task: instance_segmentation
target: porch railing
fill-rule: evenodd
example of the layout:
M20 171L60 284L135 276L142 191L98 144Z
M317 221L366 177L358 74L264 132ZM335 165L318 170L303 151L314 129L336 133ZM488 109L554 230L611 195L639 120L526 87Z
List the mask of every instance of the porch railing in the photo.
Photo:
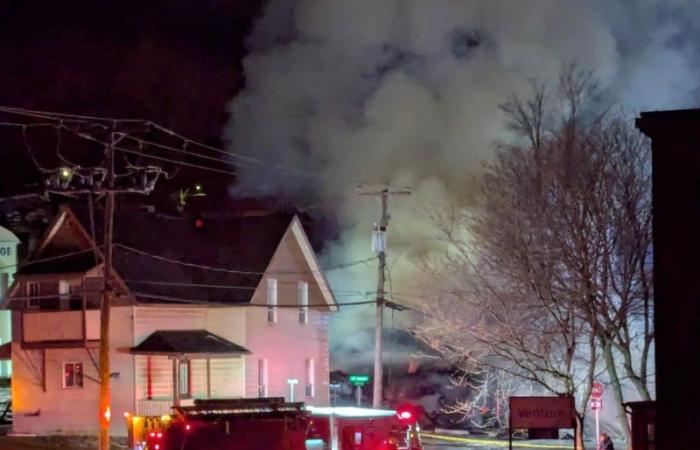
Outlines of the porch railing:
M137 408L136 415L141 416L160 416L172 413L173 399L166 399L164 400L137 400Z
M159 399L155 400L137 400L137 408L136 415L141 416L160 416L173 413L172 408L174 403L172 399ZM191 406L195 403L193 399L180 399L180 405L185 406Z

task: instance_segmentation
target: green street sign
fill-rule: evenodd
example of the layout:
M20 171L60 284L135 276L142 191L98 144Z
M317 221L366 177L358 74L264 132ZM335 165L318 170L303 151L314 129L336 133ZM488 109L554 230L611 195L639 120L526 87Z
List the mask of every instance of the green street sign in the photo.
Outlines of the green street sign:
M349 378L350 383L355 385L357 386L361 386L365 384L369 381L369 375L350 375Z

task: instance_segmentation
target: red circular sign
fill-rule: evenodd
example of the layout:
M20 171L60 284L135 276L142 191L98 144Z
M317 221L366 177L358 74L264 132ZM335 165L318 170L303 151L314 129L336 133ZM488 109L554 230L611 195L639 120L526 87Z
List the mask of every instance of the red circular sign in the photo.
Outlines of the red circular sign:
M596 400L601 398L603 394L604 390L604 385L597 381L593 381L592 386L591 397Z

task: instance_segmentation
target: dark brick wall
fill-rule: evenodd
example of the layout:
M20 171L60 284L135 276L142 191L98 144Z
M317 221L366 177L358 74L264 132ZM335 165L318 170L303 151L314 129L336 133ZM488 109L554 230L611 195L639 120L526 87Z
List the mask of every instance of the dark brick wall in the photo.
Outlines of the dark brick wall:
M697 392L700 388L700 110L662 112L643 113L637 121L638 128L652 139L653 197L653 224L655 303L657 406L657 449L696 449L700 426L700 396Z

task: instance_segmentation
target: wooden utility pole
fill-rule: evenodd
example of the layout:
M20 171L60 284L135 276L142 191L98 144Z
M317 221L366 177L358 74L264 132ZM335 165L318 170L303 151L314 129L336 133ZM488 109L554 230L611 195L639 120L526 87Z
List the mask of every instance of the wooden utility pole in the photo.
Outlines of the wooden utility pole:
M104 227L104 258L103 289L100 313L99 371L100 388L99 407L99 421L100 425L99 450L109 450L110 444L110 435L109 431L111 415L110 405L111 401L110 383L111 379L109 349L110 312L112 292L111 276L112 272L113 230L114 208L114 131L110 135L109 145L106 151L106 163L107 173L106 178L107 188L105 193L106 197Z
M384 295L385 291L386 257L386 232L389 224L390 216L388 210L388 200L390 195L410 195L411 191L407 189L391 191L388 187L380 191L366 192L359 192L359 195L381 196L382 213L379 224L375 224L375 229L373 233L373 248L378 254L379 263L378 268L377 300L376 304L374 370L373 375L373 407L378 408L382 406L383 394L383 362L382 358L383 348L383 313L385 301Z
M114 152L119 141L125 137L126 133L117 133L115 122L111 128L109 142L103 143L106 155L104 167L81 168L77 166L59 168L46 180L47 188L46 192L62 195L93 194L103 194L105 198L104 232L103 236L104 252L102 300L100 310L100 330L98 378L100 383L98 416L99 426L99 450L109 450L110 442L109 430L111 418L111 401L110 384L111 378L109 344L111 302L114 294L114 286L112 280L113 228L115 203L115 195L119 193L130 193L149 194L154 188L156 181L164 171L156 166L130 167L134 183L129 186L119 188L116 184ZM76 184L77 179L81 182Z

